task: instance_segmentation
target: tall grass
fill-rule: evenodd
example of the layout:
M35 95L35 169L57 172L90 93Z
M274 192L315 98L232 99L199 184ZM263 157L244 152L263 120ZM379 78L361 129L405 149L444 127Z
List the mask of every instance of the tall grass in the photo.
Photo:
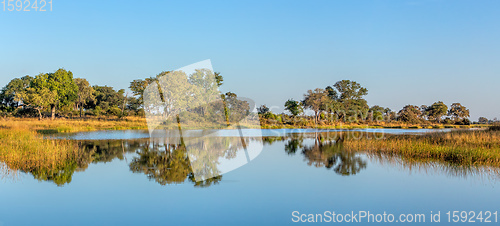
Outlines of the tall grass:
M72 132L76 132L100 130L113 130L136 129L148 129L145 118L131 117L121 119L100 119L96 118L88 119L66 119L48 120L50 119L43 120L14 118L0 119L0 128L24 128L44 134L51 133Z
M28 172L32 174L37 180L51 180L60 185L70 182L72 174L76 168L87 165L81 161L85 161L85 153L80 149L76 143L66 140L49 140L45 139L34 131L24 128L6 128L0 128L0 162L2 162L3 170L15 175L17 171Z
M373 152L399 156L403 158L420 159L434 159L447 162L468 165L481 165L500 166L500 131L456 131L445 133L434 133L423 135L392 135L387 136L383 139L346 139L344 142L345 148L349 150Z

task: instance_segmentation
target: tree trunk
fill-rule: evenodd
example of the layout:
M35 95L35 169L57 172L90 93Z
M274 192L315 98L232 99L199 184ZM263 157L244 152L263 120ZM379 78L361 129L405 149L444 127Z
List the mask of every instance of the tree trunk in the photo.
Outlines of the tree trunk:
M56 107L57 106L53 105L51 107L51 120L54 120L55 118L55 113Z
M37 108L37 110L39 114L39 120L42 120L42 116L41 109L39 108Z
M82 113L83 109L82 106L79 106L80 110L80 118L82 118Z

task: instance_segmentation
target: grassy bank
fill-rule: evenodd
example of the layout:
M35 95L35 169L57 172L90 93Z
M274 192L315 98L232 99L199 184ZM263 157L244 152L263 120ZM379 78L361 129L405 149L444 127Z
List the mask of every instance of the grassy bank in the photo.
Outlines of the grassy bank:
M138 117L128 117L123 119L111 118L99 118L77 119L66 119L48 120L24 119L14 118L0 119L0 128L11 129L9 128L26 129L36 131L43 134L51 133L72 132L92 131L99 130L114 130L137 129L147 129L146 119Z
M367 138L357 139L347 139L344 141L345 149L353 151L365 151L400 156L398 157L413 159L431 159L465 165L481 165L500 166L500 131L486 130L484 131L457 131L446 133L434 133L423 135L387 135L382 139L371 139Z
M80 147L73 142L65 140L51 140L43 139L42 136L31 130L20 128L9 128L11 129L2 128L0 131L0 161L4 165L3 169L5 174L14 174L18 171L29 172L37 179L42 180L51 180L60 185L70 182L72 173L75 169L86 164L82 164L84 153Z

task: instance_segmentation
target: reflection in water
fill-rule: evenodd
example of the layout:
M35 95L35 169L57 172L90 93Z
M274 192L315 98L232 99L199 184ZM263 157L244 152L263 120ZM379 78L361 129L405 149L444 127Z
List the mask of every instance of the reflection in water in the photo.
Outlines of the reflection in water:
M240 157L246 159L241 150L245 148L242 144L248 145L254 143L262 145L284 144L284 152L290 156L302 156L307 165L331 170L339 175L346 176L355 175L367 169L367 159L380 165L388 165L412 172L425 172L429 174L443 174L453 177L468 178L499 179L500 168L467 166L428 160L417 160L379 153L348 151L344 147L344 139L351 139L347 133L324 133L291 134L283 136L256 138L246 137L242 141L240 137L214 137L204 140L185 140L201 150L211 151L210 156L215 156L221 161L232 160ZM150 180L162 185L189 183L193 183L195 187L207 187L219 183L222 179L222 175L198 182L194 176L192 164L189 160L190 153L187 149L185 144L170 144L165 140L143 139L135 140L105 140L77 141L84 151L74 158L69 158L56 169L35 168L23 171L32 175L39 181L49 181L61 186L71 182L73 173L86 170L91 163L96 164L110 162L117 159L126 161L131 172L145 174ZM0 177L11 176L17 172L8 169L7 165L0 162ZM226 170L217 165L203 167L214 172ZM200 159L204 157L200 153L196 153Z
M418 159L404 158L404 159L394 155L385 154L383 153L367 152L365 156L381 165L389 165L411 173L425 173L430 175L439 174L443 174L450 177L469 178L473 178L487 181L489 180L494 181L500 179L500 168L484 166L461 165L448 162L436 161Z
M343 148L342 137L333 137L325 136L318 132L313 139L314 141L314 145L303 145L305 137L292 136L286 141L285 148L285 152L291 155L295 154L298 150L302 149L301 154L303 155L309 166L322 167L333 170L337 174L345 176L354 175L366 168L367 163L355 152L346 152Z

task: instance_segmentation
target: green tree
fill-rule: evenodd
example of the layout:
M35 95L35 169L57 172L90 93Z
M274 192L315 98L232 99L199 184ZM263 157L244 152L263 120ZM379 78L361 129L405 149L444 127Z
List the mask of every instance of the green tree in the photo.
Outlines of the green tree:
M366 113L369 109L367 102L364 98L368 93L368 90L355 81L345 80L341 80L334 84L332 89L329 85L327 88L328 96L334 101L333 103L337 111L343 111L347 116L347 113L352 117L356 116L357 117L359 113Z
M292 114L294 123L295 125L296 117L296 116L302 113L303 111L302 105L300 104L301 103L292 99L288 99L290 100L286 101L284 106L286 110L287 110Z
M51 91L46 87L36 90L33 88L28 88L24 91L16 93L15 101L22 102L25 106L30 107L38 111L40 121L42 118L42 111L47 108L53 103L57 100L57 91Z
M306 94L304 94L304 99L302 100L302 104L304 107L314 111L314 118L316 124L319 119L319 116L321 112L327 109L328 104L330 100L326 91L322 89L318 88L317 87L314 91L312 90L308 90Z
M73 73L62 68L52 73L39 74L35 77L31 83L30 87L34 88L36 92L40 93L44 88L57 93L57 98L50 104L51 112L51 120L55 119L55 115L56 107L68 105L72 105L77 98L78 87L73 79Z
M80 111L80 117L82 117L83 106L87 104L89 102L94 100L95 98L94 93L94 89L92 88L87 80L82 78L74 78L75 82L78 87L76 106Z
M373 105L369 110L369 111L371 115L373 120L378 121L383 121L384 117L384 113L387 112L390 112L390 109L387 111L386 108L381 107L377 105Z
M303 112L303 109L299 102L292 99L289 99L285 104L284 106L286 110L287 110L295 117Z
M29 86L33 78L27 75L21 78L16 78L10 81L0 92L0 105L3 105L5 110L10 111L18 107L19 105L18 101L15 101L15 98L16 94L20 93L26 90Z
M138 100L141 105L143 104L143 98L144 92L147 86L152 83L155 82L155 83L158 82L158 77L168 72L163 72L161 73L155 77L153 77L147 78L143 80L141 79L133 80L130 85L129 88L132 92L135 97L137 97Z
M124 97L125 90L121 89L117 91L112 87L93 85L94 94L95 98L87 102L86 108L91 109L95 109L99 106L103 111L107 112L112 115L120 114L119 113L120 106L123 106L125 99L125 95ZM118 111L115 109L118 108Z
M426 109L425 114L426 115L430 118L429 119L437 121L439 123L441 122L441 118L446 115L447 115L448 111L448 107L443 102L439 101L433 104Z
M421 116L421 112L418 106L410 105L406 105L403 109L398 112L398 120L401 121L415 124L420 122Z
M453 103L450 108L448 112L448 116L450 116L456 121L471 117L470 116L469 111L470 110L463 106L459 103Z

